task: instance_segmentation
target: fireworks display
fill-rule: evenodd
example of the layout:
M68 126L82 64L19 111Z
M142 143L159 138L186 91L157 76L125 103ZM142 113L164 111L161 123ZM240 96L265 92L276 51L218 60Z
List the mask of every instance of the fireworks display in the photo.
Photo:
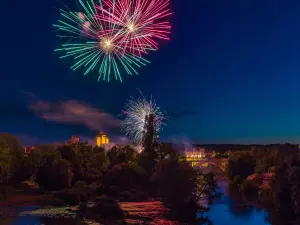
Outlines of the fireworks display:
M122 77L121 75L123 71L130 75L138 74L137 70L141 67L150 62L143 58L150 50L157 50L158 46L156 39L169 39L168 36L171 27L169 23L163 20L172 13L168 8L170 0L79 0L80 8L80 12L67 11L62 9L60 10L61 18L57 23L53 25L58 31L58 36L62 41L61 47L54 50L63 54L60 58L72 57L75 61L71 67L73 71L84 67L84 76L97 69L99 74L98 79L110 81L112 77L122 82Z
M148 101L142 94L142 98L138 98L136 99L132 97L128 100L122 112L125 118L121 123L121 130L136 144L140 144L143 138L143 134L145 123L146 116L149 116L150 114L154 115L154 121L156 133L158 134L164 124L164 120L168 117L163 113L152 98Z
M103 4L99 8L103 13L99 15L100 20L111 23L118 27L122 30L122 40L125 44L123 52L129 51L135 54L140 55L147 52L147 50L158 50L158 44L154 39L162 39L169 40L169 36L171 27L169 22L162 20L171 14L170 9L168 9L169 4L169 0L103 0Z

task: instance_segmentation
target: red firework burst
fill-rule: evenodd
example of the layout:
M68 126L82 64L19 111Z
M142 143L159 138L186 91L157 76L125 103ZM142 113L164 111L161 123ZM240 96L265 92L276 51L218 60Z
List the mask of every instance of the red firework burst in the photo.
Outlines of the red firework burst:
M101 5L97 8L102 12L97 15L101 21L115 25L111 28L106 28L103 32L111 33L111 29L119 29L122 34L122 40L119 41L123 43L123 55L127 50L133 54L137 54L141 56L142 53L147 53L147 50L158 50L158 44L156 39L162 39L169 40L169 37L171 26L169 22L164 19L173 13L169 9L170 0L103 0Z

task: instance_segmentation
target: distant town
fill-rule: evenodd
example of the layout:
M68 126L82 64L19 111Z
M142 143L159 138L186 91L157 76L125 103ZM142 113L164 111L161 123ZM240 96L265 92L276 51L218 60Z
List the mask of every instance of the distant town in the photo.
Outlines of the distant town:
M99 147L103 147L109 144L110 143L110 139L108 137L105 133L101 131L101 132L98 133L95 138L95 146ZM75 135L74 135L68 140L66 140L65 144L69 145L70 144L75 144L80 142L81 140L79 136ZM24 154L27 155L35 149L35 148L34 144L33 146L24 146Z

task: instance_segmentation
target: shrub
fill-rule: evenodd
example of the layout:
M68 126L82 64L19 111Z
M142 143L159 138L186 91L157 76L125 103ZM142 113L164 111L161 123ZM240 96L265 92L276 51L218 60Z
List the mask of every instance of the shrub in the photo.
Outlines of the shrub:
M47 195L39 202L43 205L58 206L64 206L66 205L65 201L56 197L54 197L51 195Z
M242 189L245 194L252 194L257 193L258 187L258 185L257 185L255 180L244 180L242 184Z
M78 181L74 184L74 188L82 188L86 187L86 183L83 181Z
M119 197L121 190L121 188L120 187L115 185L112 185L108 187L105 191L107 195L114 197L117 197L115 198Z
M105 219L109 218L120 219L124 219L125 217L125 215L123 211L120 207L117 201L114 200L114 199L103 196L104 197L97 198L97 204L95 208L96 212L100 214L101 217Z
M65 190L55 193L55 197L56 197L65 201L67 203L65 204L71 205L75 205L79 204L80 200L80 194L73 191Z
M273 195L272 191L270 187L264 187L266 188L262 188L259 192L258 195L259 199L258 197L259 202L261 202L264 206L269 207L267 206L272 206L273 198L272 194Z
M125 201L135 201L135 197L134 194L128 191L124 191L120 193L120 200Z
M65 189L61 191L54 193L54 196L65 201L67 205L76 205L80 203L81 202L85 202L89 200L91 198L92 194L91 190L88 188L74 188L70 189Z
M149 197L147 193L142 191L135 191L137 192L133 192L134 197L135 201L147 201Z
M241 184L243 180L242 179L239 175L238 175L234 177L232 181L232 184L237 185Z
M96 200L96 204L94 207L90 208L91 207L82 206L81 205L80 210L82 214L85 218L93 220L100 223L109 224L118 224L117 220L119 220L123 221L125 217L124 213L120 207L117 201L116 201L112 198L108 196L103 195L101 196L97 196L95 200Z

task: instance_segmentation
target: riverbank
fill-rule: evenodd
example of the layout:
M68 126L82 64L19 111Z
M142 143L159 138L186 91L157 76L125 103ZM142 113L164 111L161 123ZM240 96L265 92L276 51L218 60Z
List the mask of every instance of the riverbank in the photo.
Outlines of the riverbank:
M94 221L89 218L79 217L79 207L38 207L22 206L14 206L0 207L0 211L1 219L11 220L16 221L9 224L17 224L28 221L29 218L34 219L41 219L41 221L53 221L48 223L43 222L44 225L52 224L54 220L55 221L60 224L63 224L62 221L72 221L76 224L116 224L104 219L105 222L101 222L101 223ZM166 217L168 210L163 206L161 202L157 201L147 201L145 202L123 202L119 203L120 207L125 214L125 222L130 225L147 224L159 225L160 224L179 225L183 225L185 224L170 220ZM41 223L37 223L37 225L43 224Z
M34 194L30 194L22 192L17 192L13 194L9 196L8 196L6 200L2 200L0 203L0 207L13 206L23 206L30 205L39 206L43 205L43 202L45 202L46 198L44 195Z
M12 206L1 207L6 209L7 220L10 219L10 222L6 225L28 224L43 225L83 225L91 224L95 225L106 224L97 222L91 219L83 218L78 217L77 212L79 208L78 206L66 207L47 207L41 203L38 207L32 207L30 206L40 204L43 195L27 195L26 198L30 204L26 205L16 201L17 195L10 200ZM221 199L214 202L210 207L210 211L206 214L213 224L214 225L222 225L227 223L231 225L254 225L267 225L271 224L266 221L268 214L261 209L255 207L248 204L245 208L245 203L243 198L239 198L238 193L228 190L228 182L223 179L218 181L219 187L219 191L223 193L223 195ZM160 225L158 224L183 225L177 221L173 221L167 218L168 210L158 201L146 201L142 202L119 202L119 205L125 214L125 222L130 225L147 224ZM68 219L59 217L59 212L63 210L65 212L72 212L76 214L75 218ZM32 212L30 216L19 216L23 211ZM50 216L51 213L56 214L59 218L54 219ZM45 212L49 213L50 217L44 217ZM14 212L15 217L13 214L8 215L8 214ZM33 198L30 201L29 198ZM36 221L33 223L30 221Z

